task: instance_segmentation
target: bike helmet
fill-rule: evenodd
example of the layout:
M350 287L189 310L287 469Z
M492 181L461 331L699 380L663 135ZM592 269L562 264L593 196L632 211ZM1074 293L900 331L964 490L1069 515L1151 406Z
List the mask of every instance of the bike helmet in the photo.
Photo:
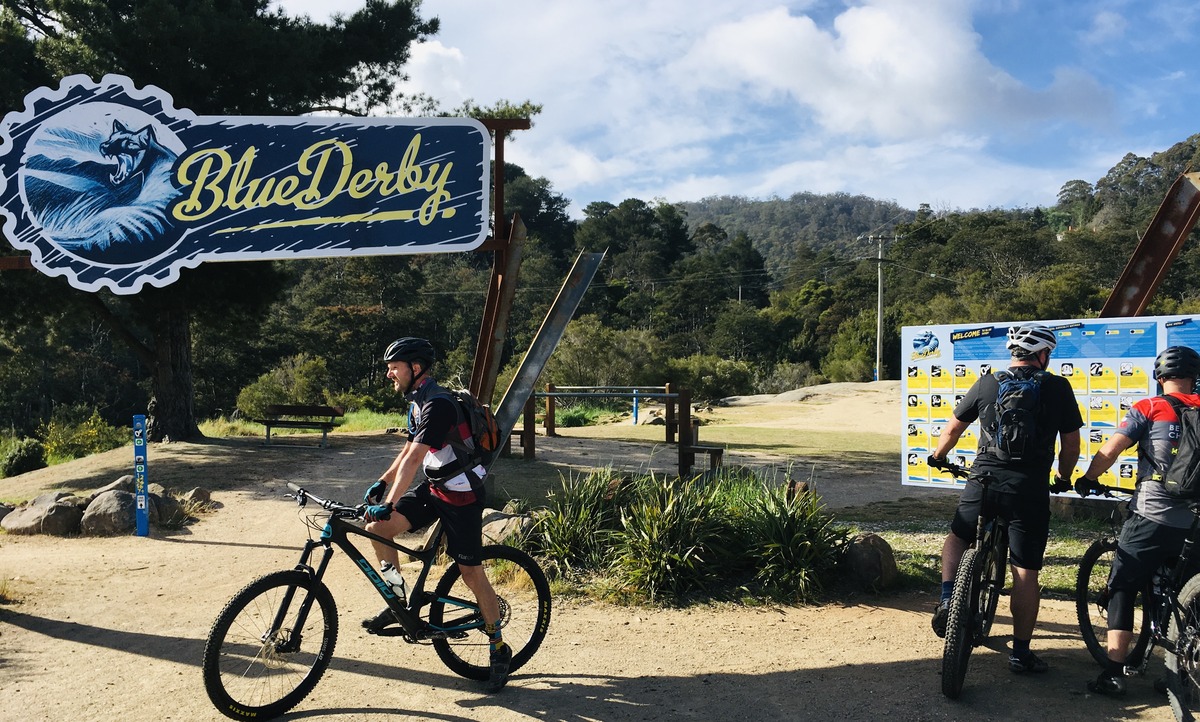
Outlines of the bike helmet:
M1045 350L1053 351L1057 344L1056 334L1046 326L1039 324L1024 324L1024 325L1009 327L1007 334L1006 348L1015 355L1024 356L1033 355Z
M431 343L425 339L413 337L404 337L392 342L386 350L383 356L383 362L420 362L425 369L431 366L436 359L436 353Z
M1159 354L1155 360L1154 379L1173 378L1188 378L1195 379L1200 377L1200 355L1190 347L1182 346L1174 346L1166 349Z

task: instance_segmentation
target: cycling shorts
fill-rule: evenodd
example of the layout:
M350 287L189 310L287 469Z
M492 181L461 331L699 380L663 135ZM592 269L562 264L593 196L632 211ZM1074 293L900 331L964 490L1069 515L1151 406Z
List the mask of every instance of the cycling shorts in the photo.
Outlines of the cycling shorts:
M1009 522L1009 549L1011 563L1016 567L1035 571L1042 569L1049 530L1049 487L1042 494L989 491L993 513ZM957 510L951 525L952 533L969 544L975 541L977 521L983 502L983 488L972 476L962 493ZM1004 472L988 472L998 476Z
M1122 528L1110 575L1109 587L1113 590L1123 590L1135 593L1144 589L1154 573L1165 561L1178 557L1189 530L1160 524L1134 513L1127 519Z
M481 500L462 506L452 505L431 494L430 483L422 483L405 493L395 505L394 509L406 518L414 531L419 531L438 519L442 520L447 542L447 554L459 564L465 566L480 566L482 554L482 516L483 504Z

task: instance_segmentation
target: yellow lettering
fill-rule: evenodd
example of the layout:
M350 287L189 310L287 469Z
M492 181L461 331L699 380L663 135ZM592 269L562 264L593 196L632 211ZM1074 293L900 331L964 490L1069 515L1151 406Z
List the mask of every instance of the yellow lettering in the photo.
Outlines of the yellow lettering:
M301 154L298 165L299 171L305 175L311 175L312 179L308 188L300 193L295 199L293 205L301 209L314 209L322 207L328 203L344 188L352 170L353 154L349 146L340 140L330 139L312 145ZM332 154L336 150L342 155L342 167L334 187L327 192L321 190L321 184ZM309 168L315 154L317 159L315 168Z
M218 147L191 152L179 165L175 179L187 195L172 210L174 217L184 222L201 220L224 208L234 211L275 206L291 206L299 210L314 210L325 206L343 193L354 199L379 198L423 192L428 193L424 199L414 198L407 210L357 212L321 221L351 223L373 220L416 220L424 226L455 215L456 209L444 206L453 198L447 189L454 162L420 163L421 135L414 134L395 167L381 161L373 167L355 169L353 150L349 144L334 138L321 140L305 148L296 160L295 174L276 173L255 178L256 146L246 147L236 162L227 150Z
M215 148L198 151L188 156L180 165L175 178L182 188L193 187L187 199L177 204L171 214L179 221L191 221L203 219L215 211L224 201L225 195L220 184L229 171L231 159L228 153L222 149ZM190 173L197 161L200 161L200 167L192 177ZM214 171L214 161L218 164Z
M246 181L250 174L256 154L256 149L251 145L243 153L235 165L230 176L228 187L226 206L233 210L256 207L253 198L261 181L257 178L247 183Z

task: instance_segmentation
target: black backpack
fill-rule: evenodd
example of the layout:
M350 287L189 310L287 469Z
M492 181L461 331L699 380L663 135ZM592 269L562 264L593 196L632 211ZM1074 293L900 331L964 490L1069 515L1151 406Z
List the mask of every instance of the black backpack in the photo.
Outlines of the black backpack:
M1180 429L1178 443L1172 449L1173 458L1166 471L1162 474L1161 481L1167 494L1176 498L1189 500L1200 498L1200 407L1188 405L1176 398L1167 395L1162 398L1172 405L1179 419Z
M991 443L985 448L1003 462L1029 462L1046 453L1040 448L1038 423L1041 410L1041 384L1047 372L1039 371L1028 377L1020 377L1007 370L992 374L999 384L995 409L995 419L992 426L988 431Z
M451 398L456 404L470 430L471 437L468 443L450 442L452 446L463 452L470 461L486 465L497 450L500 442L500 433L498 425L490 406L482 403L467 389L445 389L443 393L436 394Z

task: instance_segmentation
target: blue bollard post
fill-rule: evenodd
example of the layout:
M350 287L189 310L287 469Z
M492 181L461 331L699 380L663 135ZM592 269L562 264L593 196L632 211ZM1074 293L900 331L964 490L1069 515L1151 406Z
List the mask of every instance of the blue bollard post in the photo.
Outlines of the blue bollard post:
M638 421L638 393L637 389L633 389L633 404L632 421L633 425L637 425Z
M149 535L149 517L148 506L150 501L148 496L147 467L146 416L136 414L133 418L133 426L135 489L136 511L135 510L136 535L144 537Z

